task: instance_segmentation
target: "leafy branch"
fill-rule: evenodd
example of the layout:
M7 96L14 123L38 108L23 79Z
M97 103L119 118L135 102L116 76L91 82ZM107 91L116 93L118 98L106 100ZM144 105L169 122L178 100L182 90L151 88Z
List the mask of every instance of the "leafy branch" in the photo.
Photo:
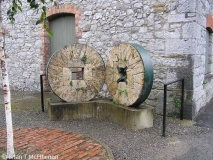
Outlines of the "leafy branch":
M8 9L7 14L8 18L12 24L13 24L15 20L14 16L16 15L18 10L22 12L21 6L22 8L22 2L19 0L18 1L14 0L12 2L12 6Z
M31 10L32 9L37 10L37 14L39 11L40 10L41 11L40 18L36 21L36 25L43 23L44 23L44 28L51 37L53 36L53 34L48 27L48 20L46 16L46 12L47 8L46 7L47 3L46 0L28 0L27 1L29 5ZM12 0L12 4L10 8L9 8L7 12L7 16L10 21L11 24L14 24L15 20L14 16L16 15L18 11L22 12L22 4L21 0ZM57 6L57 3L53 0L49 0L54 4L52 5ZM42 3L40 5L38 2L39 1ZM41 6L41 8L39 9L39 6Z

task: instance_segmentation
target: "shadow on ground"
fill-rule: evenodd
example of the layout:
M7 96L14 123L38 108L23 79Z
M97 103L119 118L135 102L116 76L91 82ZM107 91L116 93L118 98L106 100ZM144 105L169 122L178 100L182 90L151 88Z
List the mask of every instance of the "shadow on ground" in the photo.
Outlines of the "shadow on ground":
M196 117L195 120L197 126L205 127L213 129L213 99L203 108L202 108Z

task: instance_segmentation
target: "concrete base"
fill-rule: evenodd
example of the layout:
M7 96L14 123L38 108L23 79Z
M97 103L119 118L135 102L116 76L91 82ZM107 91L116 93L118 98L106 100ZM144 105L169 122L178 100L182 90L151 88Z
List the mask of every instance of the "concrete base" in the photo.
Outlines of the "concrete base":
M116 123L134 131L142 129L147 128L153 127L153 107L147 106L148 105L143 105L139 108L141 109L136 109L119 105L115 105L111 102L106 100L92 100L94 101L76 103L54 102L49 102L48 109L49 116L50 120L71 120L75 119L94 118L102 118Z

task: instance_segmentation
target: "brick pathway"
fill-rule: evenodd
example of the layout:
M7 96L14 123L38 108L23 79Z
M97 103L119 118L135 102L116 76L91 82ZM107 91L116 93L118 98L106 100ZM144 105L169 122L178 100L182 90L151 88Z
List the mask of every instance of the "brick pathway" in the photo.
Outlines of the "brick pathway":
M23 129L14 129L14 142L15 148L23 153L22 155L22 159L26 158L31 159L36 159L36 158L40 160L47 159L69 160L107 160L108 158L107 154L107 150L100 144L92 139L87 137L80 134L76 134L60 130L43 128L25 128ZM0 130L0 148L6 148L6 130ZM33 158L32 156L38 156ZM44 157L46 156L52 156L50 157Z

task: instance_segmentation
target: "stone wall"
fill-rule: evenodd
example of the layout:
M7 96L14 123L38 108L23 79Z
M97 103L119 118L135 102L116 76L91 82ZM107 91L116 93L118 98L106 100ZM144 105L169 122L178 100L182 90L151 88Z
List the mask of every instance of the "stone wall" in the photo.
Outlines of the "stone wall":
M38 15L27 7L25 3L23 5L23 13L19 13L15 18L16 18L15 24L13 25L8 22L6 15L6 10L9 6L6 1L2 2L1 10L2 8L3 27L5 31L5 52L8 56L8 67L11 89L18 90L30 90L34 91L39 89L39 75L41 74L40 65L42 61L42 56L40 56L40 49L42 42L40 38L41 26L34 25L38 18Z
M193 99L193 103L195 107L195 113L197 113L201 107L205 106L212 98L213 92L212 88L213 84L212 74L213 72L213 66L211 63L210 66L210 73L206 75L204 74L205 70L205 62L206 42L206 30L207 14L213 15L213 9L212 11L213 6L213 2L211 0L205 1L207 0L197 0L196 9L197 9L196 18L195 30L196 42L196 52L194 56L194 74L193 79L194 83L193 87L194 91ZM210 37L210 57L209 57L212 64L213 56L213 46L212 39L213 37L211 32Z
M152 91L146 103L156 107L156 113L162 113L163 101L163 84L184 77L186 81L185 86L186 91L185 98L186 116L190 118L203 106L212 98L211 88L213 84L212 80L208 78L208 82L203 85L206 78L204 72L205 38L206 16L207 12L213 14L211 0L142 0L89 0L85 1L79 0L64 0L59 2L59 6L66 4L70 4L78 8L81 13L79 19L78 26L81 31L81 35L78 39L79 43L83 43L95 48L105 61L113 47L119 43L137 43L141 45L150 53L154 68L154 82ZM9 5L5 2L2 2L2 12L4 28L10 33L5 36L6 44L6 52L9 56L9 71L12 90L39 90L39 75L44 72L40 66L44 61L44 55L41 54L41 49L43 42L42 30L41 25L34 25L39 15L29 9L24 2L23 13L19 13L16 17L16 21L14 25L9 24L6 18L6 9ZM168 102L169 112L179 111L174 105L174 97L180 98L180 83L169 86L168 97ZM99 95L108 96L107 88L105 85Z

